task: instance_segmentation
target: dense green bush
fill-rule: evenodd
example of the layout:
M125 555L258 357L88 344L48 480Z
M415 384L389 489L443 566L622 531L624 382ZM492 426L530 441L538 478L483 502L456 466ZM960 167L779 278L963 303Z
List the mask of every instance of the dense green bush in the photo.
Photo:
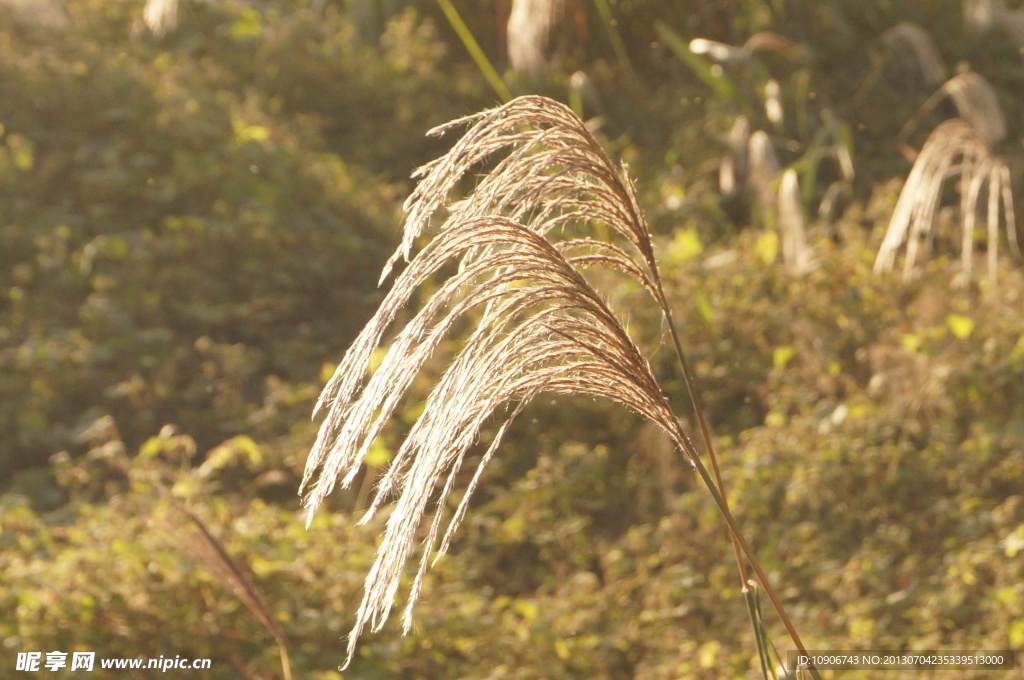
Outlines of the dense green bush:
M372 287L390 239L400 191L376 180L384 166L400 178L429 156L423 130L467 107L443 91L444 48L412 13L395 18L376 49L354 47L343 16L327 25L307 11L281 16L232 5L195 8L178 33L161 41L129 39L126 16L85 3L74 6L75 31L50 37L44 46L22 39L16 26L7 29L1 62L3 138L0 171L3 290L0 429L7 461L40 462L41 456L73 444L74 435L100 415L114 414L128 442L135 446L169 421L183 426L206 448L242 430L259 435L281 433L283 420L273 425L256 410L270 398L269 380L302 386L316 377L328 347L341 347L378 299Z

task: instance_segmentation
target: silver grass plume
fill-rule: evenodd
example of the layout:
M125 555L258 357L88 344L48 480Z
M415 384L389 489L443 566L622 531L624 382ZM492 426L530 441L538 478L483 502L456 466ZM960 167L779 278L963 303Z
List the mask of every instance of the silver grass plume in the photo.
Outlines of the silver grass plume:
M981 34L990 29L1000 21L1007 11L1004 0L963 0L963 16L966 27L971 31L977 34Z
M183 526L169 519L167 523L167 531L174 539L177 545L199 565L205 566L218 582L235 595L274 638L277 643L282 665L283 680L291 680L291 670L285 637L261 594L228 552L222 543L218 541L200 518L186 507L171 499L171 507L188 522Z
M143 22L153 35L159 38L171 32L177 28L179 20L179 0L147 0L143 10Z
M737 193L745 184L748 170L748 147L750 143L751 127L747 118L741 115L737 117L728 135L727 141L728 147L728 153L722 160L719 169L719 183L721 193L726 196L731 196Z
M784 111L781 96L781 87L777 80L771 79L764 84L764 103L766 115L769 121L777 127L781 126L784 121Z
M940 89L940 93L946 95L954 102L960 118L968 122L990 150L1005 138L1007 130L1004 116L993 87L979 74L970 70L960 73L947 81Z
M310 518L340 477L343 485L351 484L365 456L416 375L457 323L470 318L476 327L444 371L376 489L364 523L390 498L396 498L348 641L349 661L363 627L378 630L388 618L403 572L432 499L436 501L402 623L407 631L426 568L447 550L488 461L493 457L511 420L540 391L606 397L645 416L666 431L683 451L696 455L645 360L612 311L580 271L600 266L628 275L646 289L666 312L649 235L632 186L569 108L541 97L520 97L500 107L435 128L434 135L462 125L469 128L447 154L418 170L419 184L406 203L405 239L385 268L384 277L399 258L409 260L414 243L439 212L447 211L435 237L408 262L373 318L350 347L316 406L328 412L306 465L303 489ZM394 337L380 365L371 374L367 369L385 334L420 285L440 273L450 261L460 265ZM503 420L481 458L463 496L442 532L444 501L453 491L459 470L484 424L495 416ZM500 157L468 197L450 204L448 196L459 180L485 160ZM609 226L621 244L583 238L557 239L553 235L595 223Z
M748 63L752 57L752 52L744 47L738 47L709 39L695 38L690 41L689 48L694 54L703 55L721 64L729 64Z
M881 40L892 51L903 55L917 65L926 83L935 87L947 79L947 68L937 48L928 33L919 25L909 22L903 22L889 29L883 34Z
M992 154L984 139L968 121L957 118L941 123L927 139L902 190L874 266L876 272L891 271L898 253L905 243L907 250L904 265L904 279L911 276L921 242L930 245L934 238L934 227L944 181L953 176L960 176L960 209L962 224L962 272L969 276L973 251L973 231L982 190L987 184L988 271L990 280L995 281L999 234L999 207L1001 201L1007 238L1014 252L1019 255L1009 169L1004 161Z
M780 166L771 139L767 133L762 130L757 130L750 134L748 156L748 182L756 197L760 209L765 215L774 211L776 207L776 189Z
M808 259L803 214L803 210L797 173L793 168L784 170L779 184L778 207L778 228L781 237L783 257L787 268L795 273L802 273L807 269Z
M757 52L770 51L788 55L793 52L793 44L783 36L770 31L762 31L753 35L741 46L736 46L704 38L695 38L690 41L689 48L694 54L703 55L714 61L724 65L742 64L749 63Z
M970 70L963 70L943 84L921 107L915 115L900 132L899 137L903 138L915 127L922 118L933 110L940 101L947 97L952 100L958 112L958 116L973 127L975 133L989 149L993 149L1006 137L1007 131L1005 118L993 88L981 75Z
M978 36L994 29L1001 29L1019 46L1024 46L1024 11L1007 9L1004 0L964 0L964 21L968 30Z
M552 31L562 10L564 0L513 0L506 28L507 47L509 60L512 68L536 79L542 75L547 60L546 51Z

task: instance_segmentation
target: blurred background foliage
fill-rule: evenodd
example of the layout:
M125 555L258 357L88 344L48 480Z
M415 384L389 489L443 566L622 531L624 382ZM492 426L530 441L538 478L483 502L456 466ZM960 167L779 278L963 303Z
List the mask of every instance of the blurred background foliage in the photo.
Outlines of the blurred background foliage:
M316 428L307 418L325 375L381 298L376 275L396 239L410 172L451 143L424 137L426 129L498 101L437 2L426 0L375 2L184 1L177 26L157 36L142 24L142 2L70 0L48 21L34 20L13 0L0 13L0 583L0 662L10 674L17 651L94 650L102 656L210 657L213 678L272 678L282 673L274 639L215 576L216 567L187 549L193 532L170 499L191 507L259 590L283 634L297 678L747 678L757 663L723 525L709 499L656 431L606 404L542 397L519 419L488 474L452 552L427 576L412 635L400 637L397 622L364 639L352 667L342 675L343 644L382 525L356 526L375 472L386 463L403 425L377 443L364 476L304 528L295 490ZM1005 111L1021 111L1022 56L1011 30L967 30L963 4L949 0L686 0L565 1L537 74L513 71L506 56L509 0L452 3L513 93L538 92L572 103L616 158L629 162L652 226L721 453L732 503L810 648L1024 648L1024 337L1020 317L1024 284L1018 264L1003 255L998 285L980 279L954 285L956 236L938 236L935 256L911 282L872 274L871 265L922 133L955 111L938 106L909 134L903 128L934 91L911 60L894 52L882 35L904 21L923 27L948 65L967 64L990 81ZM779 239L750 195L722 196L718 174L738 115L769 135L781 166L798 168L812 264L799 275L778 263ZM687 419L687 404L655 309L629 286L607 290ZM679 48L695 38L748 47L754 35L766 46L736 61L714 63ZM1004 152L1019 186L1021 122L1010 115ZM778 83L782 122L766 112L765 83ZM840 149L853 160L853 177L821 150ZM99 670L87 677L133 677Z

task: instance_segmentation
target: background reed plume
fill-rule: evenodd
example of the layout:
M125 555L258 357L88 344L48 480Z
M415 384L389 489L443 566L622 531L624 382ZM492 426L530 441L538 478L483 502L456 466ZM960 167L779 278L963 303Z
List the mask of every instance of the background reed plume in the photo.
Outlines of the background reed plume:
M648 229L625 171L616 169L578 118L565 106L541 97L521 97L501 107L449 123L430 132L436 135L458 125L469 129L447 154L417 171L420 183L405 205L404 241L385 267L382 281L400 258L411 259L378 310L349 349L316 406L328 412L306 465L303 488L310 519L340 477L344 486L355 479L364 458L420 369L461 320L471 318L475 328L438 381L379 484L364 523L391 497L396 498L349 640L349 660L363 626L380 629L390 612L404 566L413 554L417 531L433 498L437 498L403 620L407 631L426 567L446 551L485 466L495 453L509 423L540 391L605 397L626 406L661 426L700 471L733 532L737 554L745 552L763 580L749 547L739 539L718 482L712 482L643 357L616 316L583 274L587 268L604 268L630 277L651 294L667 319L687 373L658 273ZM457 475L482 427L494 415L503 420L444 530L444 500L453 492ZM392 339L382 362L372 373L368 368L388 329L422 283L452 270L423 306ZM449 193L471 168L503 154L467 197L449 205ZM415 257L411 254L418 238L441 211L447 211L436 236ZM599 223L612 237L603 241L574 235Z
M965 277L970 275L972 265L974 230L981 197L986 194L987 269L990 281L995 284L999 241L1000 213L1009 245L1016 256L1020 256L1009 166L994 150L1007 134L1006 122L994 91L985 79L977 73L965 71L948 80L925 104L904 130L911 128L921 116L932 110L938 101L947 96L955 104L959 117L948 120L936 127L924 144L904 185L876 260L875 272L891 271L898 253L905 244L904 278L911 277L921 243L930 249L934 241L938 211L941 204L942 188L950 177L960 177L961 269Z

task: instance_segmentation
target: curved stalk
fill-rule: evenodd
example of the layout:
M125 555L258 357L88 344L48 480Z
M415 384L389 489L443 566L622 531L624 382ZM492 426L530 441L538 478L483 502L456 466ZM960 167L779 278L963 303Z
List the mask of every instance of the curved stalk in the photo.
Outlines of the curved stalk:
M716 485L724 500L726 493L713 443L703 409L700 405L697 395L691 369L683 351L679 337L670 311L666 303L663 310L673 341L677 357L680 363L684 379L702 437L712 468ZM748 575L742 557L736 534L730 527L730 536L737 564L738 571L743 591L747 588ZM663 295L660 280L655 272L655 282L660 294Z
M730 529L732 537L748 560L766 594L801 655L807 656L806 648L777 596L752 549L743 537L725 499L716 486L713 479L694 448L680 428L671 434L682 451L693 464L713 497L720 512ZM812 676L818 678L817 670L811 667Z

